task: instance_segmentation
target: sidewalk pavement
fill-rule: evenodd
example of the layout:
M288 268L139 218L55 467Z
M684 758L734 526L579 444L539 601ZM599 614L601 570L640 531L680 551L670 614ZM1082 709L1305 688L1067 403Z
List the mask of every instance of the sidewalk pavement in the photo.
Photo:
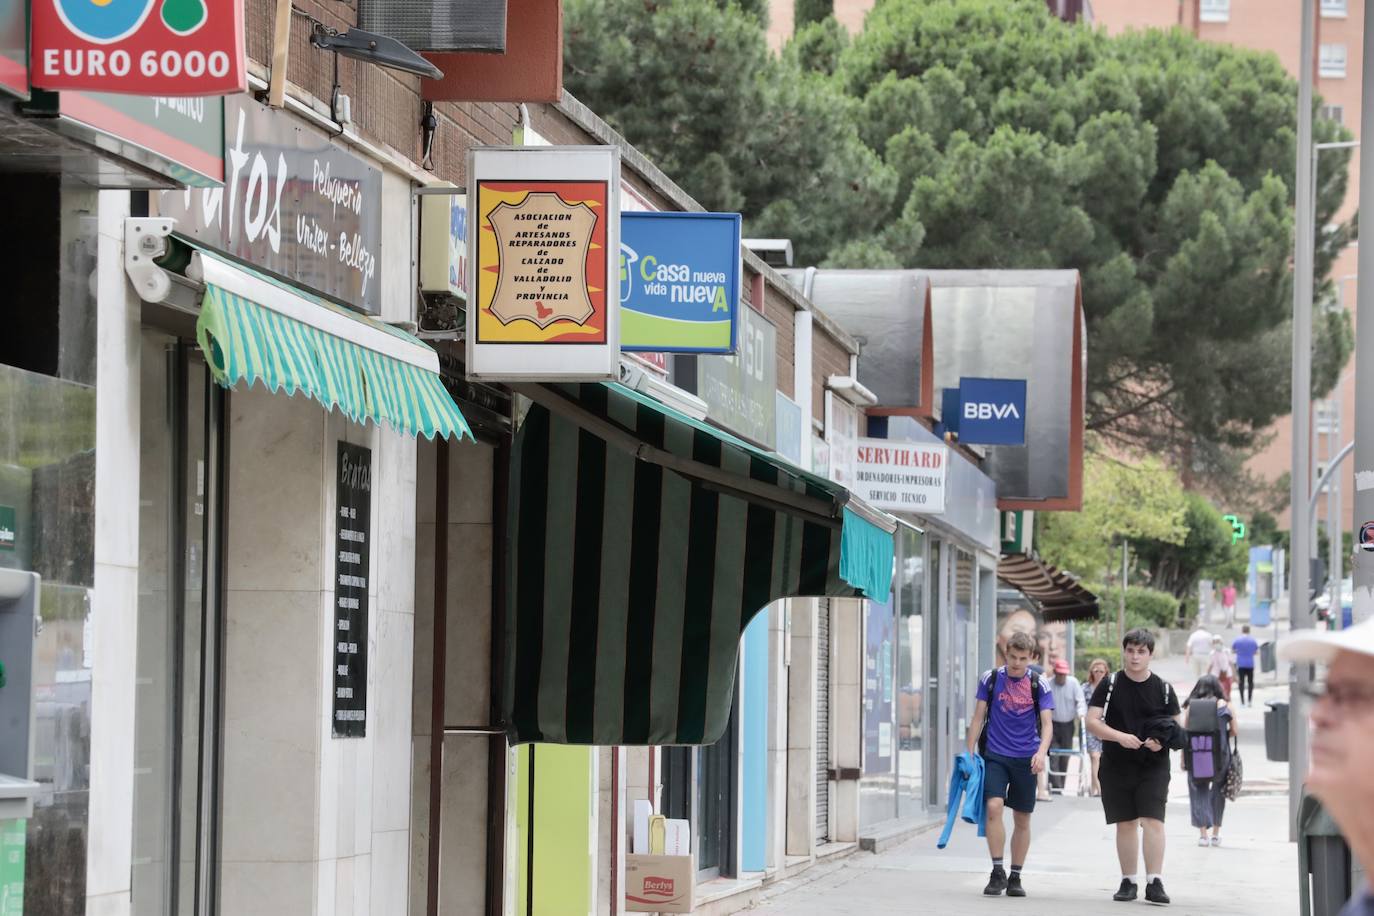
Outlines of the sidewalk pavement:
M750 913L795 916L902 916L917 912L953 916L1017 912L1027 916L1091 916L1146 905L1142 899L1127 905L1110 900L1120 881L1112 828L1105 825L1098 799L1070 797L1036 807L1034 837L1024 876L1027 898L984 897L981 892L990 868L986 846L971 825L960 824L946 850L935 849L936 832L925 833L886 853L854 856L816 879L784 889ZM1221 848L1198 848L1195 831L1189 826L1187 800L1170 802L1166 823L1167 843L1164 880L1176 913L1204 916L1284 916L1298 913L1296 847L1286 841L1287 800L1279 795L1244 798L1228 807Z
M1052 802L1038 804L1033 823L1034 836L1024 878L1028 898L982 897L990 866L986 845L971 825L959 823L947 850L935 849L937 832L924 833L894 849L875 855L860 854L826 869L815 869L772 888L763 904L749 913L795 916L882 916L920 912L951 916L1019 911L1024 916L1083 916L1117 912L1117 907L1144 906L1143 898L1133 904L1117 904L1110 899L1120 880L1112 827L1105 825L1098 798L1058 797ZM1238 709L1239 747L1246 770L1242 798L1227 806L1220 848L1198 848L1196 829L1190 826L1186 778L1174 753L1174 771L1166 820L1167 846L1164 879L1174 912L1207 916L1285 916L1299 913L1296 845L1288 842L1288 765L1266 760L1262 720L1267 700L1287 701L1287 685L1265 674L1257 678L1253 707ZM1174 685L1182 700L1192 687L1191 674L1182 656L1160 659L1155 671ZM1223 633L1229 643L1239 631Z

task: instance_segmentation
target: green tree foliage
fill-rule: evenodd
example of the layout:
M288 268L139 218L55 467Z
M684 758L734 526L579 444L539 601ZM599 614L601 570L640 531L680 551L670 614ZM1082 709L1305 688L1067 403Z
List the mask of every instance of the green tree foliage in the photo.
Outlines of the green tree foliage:
M1209 571L1226 571L1234 560L1231 525L1223 519L1222 514L1202 495L1190 492L1185 495L1186 506L1185 523L1187 533L1183 541L1148 538L1132 543L1139 562L1148 569L1151 584L1179 598L1189 598L1194 592L1199 578Z
M898 173L899 193L880 243L902 263L938 267L1073 267L1082 271L1089 332L1089 425L1118 445L1148 448L1187 468L1215 469L1197 449L1198 442L1239 450L1255 446L1257 433L1288 409L1291 285L1295 86L1275 57L1197 40L1183 31L1133 33L1119 37L1061 23L1036 0L890 0L877 6L843 58L836 76L862 105L864 138ZM1317 389L1330 389L1351 345L1343 313L1323 315L1316 329ZM1334 156L1322 166L1317 225L1330 223L1346 189L1345 159ZM1323 233L1319 269L1324 279L1350 228ZM1320 139L1337 137L1340 127L1321 121Z
M841 239L875 236L889 213L896 190L896 176L858 136L856 101L846 96L830 75L804 67L796 55L770 56L758 19L732 2L723 6L708 0L570 0L565 4L566 84L708 209L745 212L751 234L780 234L808 252L825 253Z
M794 7L794 30L799 31L804 27L811 24L821 22L828 17L833 18L834 6L833 0L796 0Z
M1129 586L1126 590L1125 615L1125 626L1127 630L1138 627L1156 630L1172 628L1176 625L1181 601L1169 592L1147 587ZM1101 613L1100 619L1111 623L1113 635L1121 597L1121 590L1118 584L1113 586L1090 586L1100 599Z
M1150 540L1165 543L1182 543L1189 534L1186 526L1187 498L1176 475L1155 458L1131 464L1090 452L1084 460L1084 504L1081 512L1038 515L1040 527L1035 540L1039 551L1048 561L1083 578L1098 579L1114 573L1120 564L1119 541L1123 538L1131 542Z
M1161 455L1203 483L1226 479L1227 456L1256 447L1260 431L1288 410L1296 86L1274 56L1197 40L1182 30L1116 35L1059 21L1040 0L880 0L852 42L827 17L804 28L780 58L768 55L758 17L730 0L567 0L567 85L709 208L743 211L749 234L789 236L801 262L853 267L1074 268L1082 272L1088 332L1088 423L1111 444ZM1314 331L1315 391L1329 391L1349 353L1352 337L1343 311L1321 312ZM1321 157L1317 226L1330 226L1346 191L1348 152L1330 152ZM1328 295L1330 262L1353 234L1353 225L1322 232L1318 253L1319 298ZM1317 140L1348 136L1338 125L1319 120Z

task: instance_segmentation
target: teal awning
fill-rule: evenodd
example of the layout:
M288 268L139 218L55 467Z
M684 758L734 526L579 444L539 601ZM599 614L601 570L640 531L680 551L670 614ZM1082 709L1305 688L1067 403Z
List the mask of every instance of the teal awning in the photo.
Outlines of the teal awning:
M535 401L516 435L512 452L506 580L504 717L512 741L606 745L706 744L718 740L729 720L740 635L757 612L784 596L887 597L892 573L894 520L857 501L842 487L619 384L528 386L519 390Z
M197 251L188 274L204 283L205 290L197 325L197 337L215 379L223 386L263 384L268 390L306 394L329 410L338 409L353 422L385 422L398 432L413 435L473 438L466 420L441 381L436 351L412 335L205 252Z

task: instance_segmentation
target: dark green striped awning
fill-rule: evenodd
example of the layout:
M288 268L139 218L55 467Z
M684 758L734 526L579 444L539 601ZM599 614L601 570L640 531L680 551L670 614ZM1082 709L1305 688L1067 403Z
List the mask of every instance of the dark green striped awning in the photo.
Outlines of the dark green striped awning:
M307 395L329 410L337 409L354 422L386 423L399 432L412 435L473 438L467 422L441 382L437 353L422 341L399 329L357 313L199 249L188 272L205 287L196 333L215 380L224 386L261 383L270 391Z
M728 723L740 636L752 617L771 602L787 596L887 596L892 572L892 521L853 499L845 489L620 385L584 384L521 388L534 402L514 440L510 489L503 710L511 741L604 745L709 744L718 739Z

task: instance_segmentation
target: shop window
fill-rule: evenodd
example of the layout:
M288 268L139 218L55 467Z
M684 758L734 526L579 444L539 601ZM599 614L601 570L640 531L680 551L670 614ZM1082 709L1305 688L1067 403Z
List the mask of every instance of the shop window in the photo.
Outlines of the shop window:
M1341 42L1331 44L1321 44L1319 54L1319 76L1323 78L1344 78L1347 73L1347 46Z
M62 249L95 251L94 194L62 190L54 178L0 175L0 194L23 219L11 219L0 232L12 262L24 265L7 278L11 302L5 334L0 334L0 567L38 574L37 620L29 646L0 645L0 663L13 651L32 651L33 668L12 667L6 691L26 691L33 724L27 735L32 763L28 777L38 785L31 818L6 822L0 834L0 855L7 866L21 870L25 914L81 913L85 905L91 760L92 610L94 605L95 471L96 462L95 311L88 278L95 261L79 265L87 271L78 290L73 266L58 263ZM0 717L0 745L25 740L12 730L17 717Z

